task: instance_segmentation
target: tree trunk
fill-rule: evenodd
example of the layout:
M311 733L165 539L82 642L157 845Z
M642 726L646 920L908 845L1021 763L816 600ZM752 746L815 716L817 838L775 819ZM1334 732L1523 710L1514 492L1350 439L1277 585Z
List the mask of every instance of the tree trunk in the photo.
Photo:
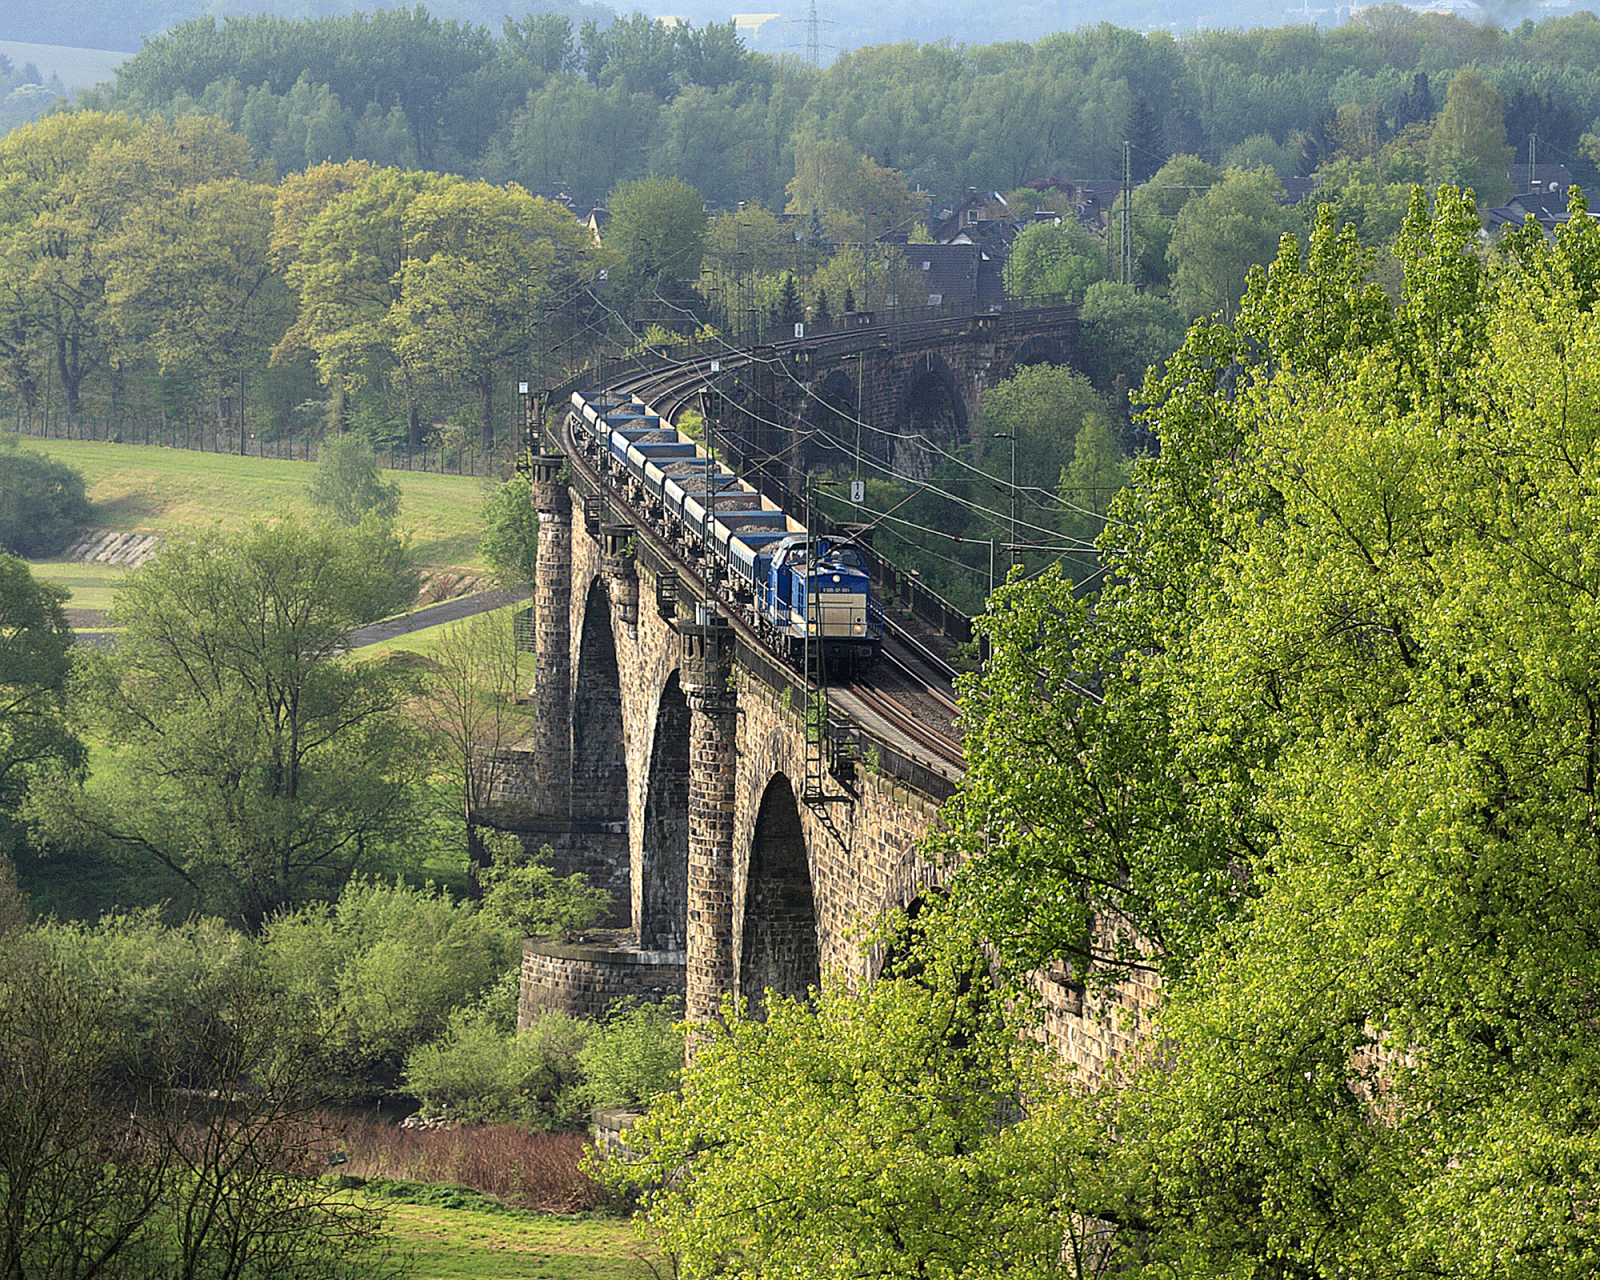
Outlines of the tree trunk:
M408 394L406 403L407 407L408 443L411 449L420 449L423 444L423 436L419 404L416 396Z
M486 454L493 450L494 443L493 396L493 371L486 371L479 377L480 417L480 441L482 449Z
M492 864L493 858L487 849L479 826L469 821L466 825L466 839L469 864L468 894L471 899L481 899L483 892L482 875Z
M75 338L57 338L57 365L66 402L66 409L69 425L78 417L81 411L80 391L85 372L79 359L79 344Z

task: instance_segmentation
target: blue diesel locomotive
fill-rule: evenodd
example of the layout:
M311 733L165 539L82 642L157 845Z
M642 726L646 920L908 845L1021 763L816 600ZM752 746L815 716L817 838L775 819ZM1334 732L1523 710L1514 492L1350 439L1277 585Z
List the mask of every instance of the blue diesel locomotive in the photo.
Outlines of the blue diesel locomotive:
M710 557L723 569L735 599L753 625L790 661L799 666L807 644L820 642L829 668L853 673L872 665L881 650L884 618L881 604L874 594L862 548L849 538L814 537L797 521L641 403L572 394L572 434L616 489L623 491L661 533L691 557Z

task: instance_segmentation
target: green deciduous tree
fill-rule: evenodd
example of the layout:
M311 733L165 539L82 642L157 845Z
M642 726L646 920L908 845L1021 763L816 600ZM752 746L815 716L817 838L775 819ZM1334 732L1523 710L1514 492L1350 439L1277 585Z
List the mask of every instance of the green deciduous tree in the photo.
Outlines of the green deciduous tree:
M402 1274L382 1232L382 1215L313 1175L337 1148L310 1112L317 1099L316 1026L303 1013L274 1003L255 974L202 975L189 1004L159 1013L145 1055L130 1055L114 980L91 984L53 960L51 946L24 931L0 940L0 1173L0 1267L19 1280L87 1280L107 1274L137 1280L186 1275L228 1280L390 1277Z
M865 1275L1076 1277L1093 1272L1095 1229L1072 1212L1078 1182L1094 1180L1088 1142L1040 1105L1049 1077L1043 1047L1017 1034L970 952L955 951L913 977L887 976L870 986L834 985L816 995L816 1005L769 995L764 1021L740 1019L730 1007L727 1023L704 1033L679 1095L661 1097L629 1134L636 1160L606 1162L599 1172L611 1185L640 1195L643 1226L689 1277L782 1270L789 1275L834 1280Z
M496 580L503 590L515 592L530 592L536 583L538 520L526 475L515 475L486 493L483 504L483 533L479 549L495 574Z
M263 969L286 1005L311 1010L329 1025L323 1060L335 1074L334 1082L365 1089L394 1082L408 1052L444 1030L451 1011L476 999L516 962L518 938L502 921L438 890L359 879L347 885L335 903L313 905L272 918L262 934Z
M1162 299L1138 291L1135 287L1103 280L1087 287L1080 310L1082 364L1092 384L1103 394L1112 395L1119 389L1135 392L1142 385L1149 370L1169 358L1181 345L1186 324L1177 309Z
M145 200L127 214L118 232L107 240L106 302L111 323L121 335L147 349L163 372L200 374L211 385L219 432L228 429L224 400L237 391L241 454L244 450L244 383L289 325L292 300L272 269L269 252L275 194L272 186L232 177L191 186L168 198Z
M308 528L290 522L230 536L213 533L169 544L158 561L129 576L112 612L124 629L117 650L83 665L76 689L77 705L111 747L104 764L83 788L63 777L32 805L32 819L47 831L90 830L137 856L153 858L184 879L200 906L255 926L279 906L334 892L404 828L411 788L425 756L400 709L404 688L394 669L338 657L354 625L392 611L415 591L403 543L381 525Z
M674 282L692 282L698 278L706 244L706 220L703 196L682 179L653 176L621 184L607 199L611 217L605 228L601 257L617 275L641 288L645 282L655 282L655 287L670 296Z
M573 281L591 236L564 207L520 189L475 182L444 184L407 204L402 221L406 254L398 276L399 293L389 317L397 359L416 379L462 383L476 390L480 407L480 443L487 450L494 444L493 394L497 375L510 357L526 358L543 321L543 302L552 291Z
M279 232L293 244L293 259L286 267L287 281L299 297L299 314L274 353L279 360L303 348L315 353L319 375L334 395L341 427L345 396L362 387L395 375L405 399L410 446L421 447L420 384L393 355L393 323L401 297L402 269L406 259L404 211L423 191L459 180L387 168L372 173L319 209L296 239L292 234L298 215L280 208ZM339 175L328 175L329 186L342 186Z
M1012 440L990 438L996 432L1015 439L1017 514L1021 524L1018 541L1037 541L1037 528L1061 529L1064 512L1058 500L1058 489L1075 456L1077 439L1089 423L1110 418L1106 405L1080 372L1065 367L1042 364L1024 367L984 395L981 428L986 444L983 468L994 481L983 501L986 506L1007 512L1011 482Z
M1018 298L1078 294L1105 275L1105 247L1071 215L1060 223L1042 222L1031 224L1015 240L1005 262L1004 275L1007 294Z
M34 579L25 563L0 553L0 854L8 853L21 833L16 817L28 782L37 770L53 765L72 770L82 765L84 749L69 727L63 697L70 664L71 631L61 607L66 591Z
M450 626L432 653L432 668L424 677L417 701L423 723L439 740L447 803L462 824L468 863L475 874L487 867L492 858L480 825L494 813L498 793L513 766L510 753L531 726L525 710L517 705L522 686L521 663L511 619L504 611L465 619Z
M1513 193L1508 175L1513 156L1505 134L1505 100L1497 87L1476 68L1466 67L1452 77L1444 106L1435 120L1427 148L1428 179L1432 185L1451 185L1474 189L1480 201L1489 205L1500 205Z
M104 371L111 377L114 406L119 398L121 369L129 354L107 295L111 274L121 266L116 240L131 220L136 226L146 211L203 184L250 179L256 166L244 139L210 116L183 116L169 123L156 117L125 137L111 136L92 150L82 165L63 178L33 224L39 248L33 259L30 288L54 347L56 370L71 416L81 411L81 389L91 373ZM236 269L197 242L192 249L210 264L196 271L195 281L207 280L207 288ZM170 251L171 216L135 242L155 252ZM246 275L265 261L258 248L236 267ZM213 314L208 321L226 330L235 327L227 314ZM242 232L245 244L250 238L248 218ZM223 229L213 221L213 236Z
M1251 268L1265 265L1275 257L1281 235L1293 224L1294 215L1280 203L1282 188L1275 174L1269 169L1250 170L1234 169L1202 196L1185 204L1177 216L1167 254L1172 273L1172 299L1188 317L1217 314L1231 319L1240 303Z
M1222 180L1222 171L1192 155L1177 155L1153 174L1148 183L1135 188L1130 199L1133 251L1137 283L1163 293L1169 288L1172 272L1168 254L1178 214L1186 204L1203 196ZM1107 231L1113 255L1121 255L1120 196Z
M41 218L56 211L65 198L63 180L84 166L97 147L130 136L140 127L124 116L93 112L55 115L14 130L0 140L0 220L7 250L0 260L0 351L5 379L29 411L33 411L43 391L47 365L58 357L53 338L65 313L53 306L45 286L50 277L44 261L47 254L64 252L66 245L60 238L46 242L41 233Z
M369 515L384 523L392 523L398 515L401 503L400 484L383 478L372 445L358 435L347 434L326 438L319 448L317 462L307 491L312 507L323 517L349 527L359 526Z
M1446 188L1432 217L1418 193L1399 241L1406 293L1398 308L1365 278L1371 259L1327 211L1304 258L1293 242L1252 286L1235 326L1199 325L1154 390L1162 454L1143 465L1101 544L1114 572L1092 616L1072 613L1060 587L1010 588L990 616L997 656L969 704L974 748L958 831L977 856L958 891L1003 950L1025 964L1067 954L1083 974L1112 959L1165 966L1171 978L1155 1060L1112 1100L1117 1136L1108 1158L1124 1189L1094 1213L1115 1224L1113 1261L1131 1274L1440 1275L1583 1275L1600 1244L1582 1209L1600 1139L1587 1104L1600 1064L1584 1025L1600 912L1593 876L1590 614L1586 569L1596 552L1590 416L1572 413L1596 374L1599 232L1581 216L1551 245L1537 229L1515 235L1499 282L1476 253L1479 224L1469 197Z
M494 859L483 875L485 912L515 928L522 937L569 938L581 934L603 915L611 900L608 891L592 886L583 872L559 877L553 867L553 852L547 845L534 855L525 854L517 837L504 832L485 841Z
M823 141L813 137L802 137L795 142L795 176L788 185L787 213L807 215L817 211L829 238L839 244L872 244L881 238L911 235L926 220L928 195L914 191L899 173L860 154L846 141Z
M69 465L32 450L22 449L19 438L0 432L0 552L35 558L49 557L63 552L89 517L90 508L82 475Z

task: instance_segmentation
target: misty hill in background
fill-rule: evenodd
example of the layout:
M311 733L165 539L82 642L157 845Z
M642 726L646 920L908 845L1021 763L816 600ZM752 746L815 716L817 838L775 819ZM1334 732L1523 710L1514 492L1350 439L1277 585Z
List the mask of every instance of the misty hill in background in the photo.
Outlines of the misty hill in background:
M1132 30L1277 26L1296 19L1334 25L1350 13L1350 5L1322 0L1327 7L1316 7L1308 0L1292 7L1280 0L1057 0L975 9L927 5L916 0L890 0L870 6L817 0L819 60L826 65L841 51L899 41L978 43L1027 40L1106 21ZM328 0L216 0L119 0L61 0L45 7L9 0L0 27L0 40L133 52L148 38L193 17L272 14L290 20L372 10L372 6ZM768 54L806 54L808 0L754 3L738 0L739 8L777 15L764 22L740 26L748 48ZM1445 0L1430 7L1451 9L1463 16L1510 26L1523 19L1573 11L1569 4L1492 0L1476 7L1467 0ZM435 0L426 7L433 17L499 30L508 11L524 8L487 0ZM734 11L727 0L657 0L640 8L656 17L677 16L697 24L727 21ZM631 12L635 6L614 7L577 0L540 0L534 10L562 13L578 25L585 17L607 23L615 12Z

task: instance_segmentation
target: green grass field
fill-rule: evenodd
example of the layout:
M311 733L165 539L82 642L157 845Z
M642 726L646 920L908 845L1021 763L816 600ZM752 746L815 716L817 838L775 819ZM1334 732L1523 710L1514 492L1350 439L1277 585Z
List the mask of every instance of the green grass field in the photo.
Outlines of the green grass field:
M382 1201L397 1247L412 1254L416 1264L411 1280L648 1280L669 1271L652 1257L628 1221L617 1218L590 1216L569 1217L512 1211L490 1212L395 1203Z
M113 596L128 571L123 566L52 560L28 562L36 578L66 587L72 593L67 605L69 610L89 610L103 612L110 608Z
M228 530L290 514L310 518L306 489L312 468L303 462L248 458L155 447L29 438L23 446L62 460L83 473L94 508L92 523L99 528L179 534L217 524ZM478 550L485 479L396 471L384 473L399 483L403 497L399 525L411 534L419 563L429 566L483 569Z

